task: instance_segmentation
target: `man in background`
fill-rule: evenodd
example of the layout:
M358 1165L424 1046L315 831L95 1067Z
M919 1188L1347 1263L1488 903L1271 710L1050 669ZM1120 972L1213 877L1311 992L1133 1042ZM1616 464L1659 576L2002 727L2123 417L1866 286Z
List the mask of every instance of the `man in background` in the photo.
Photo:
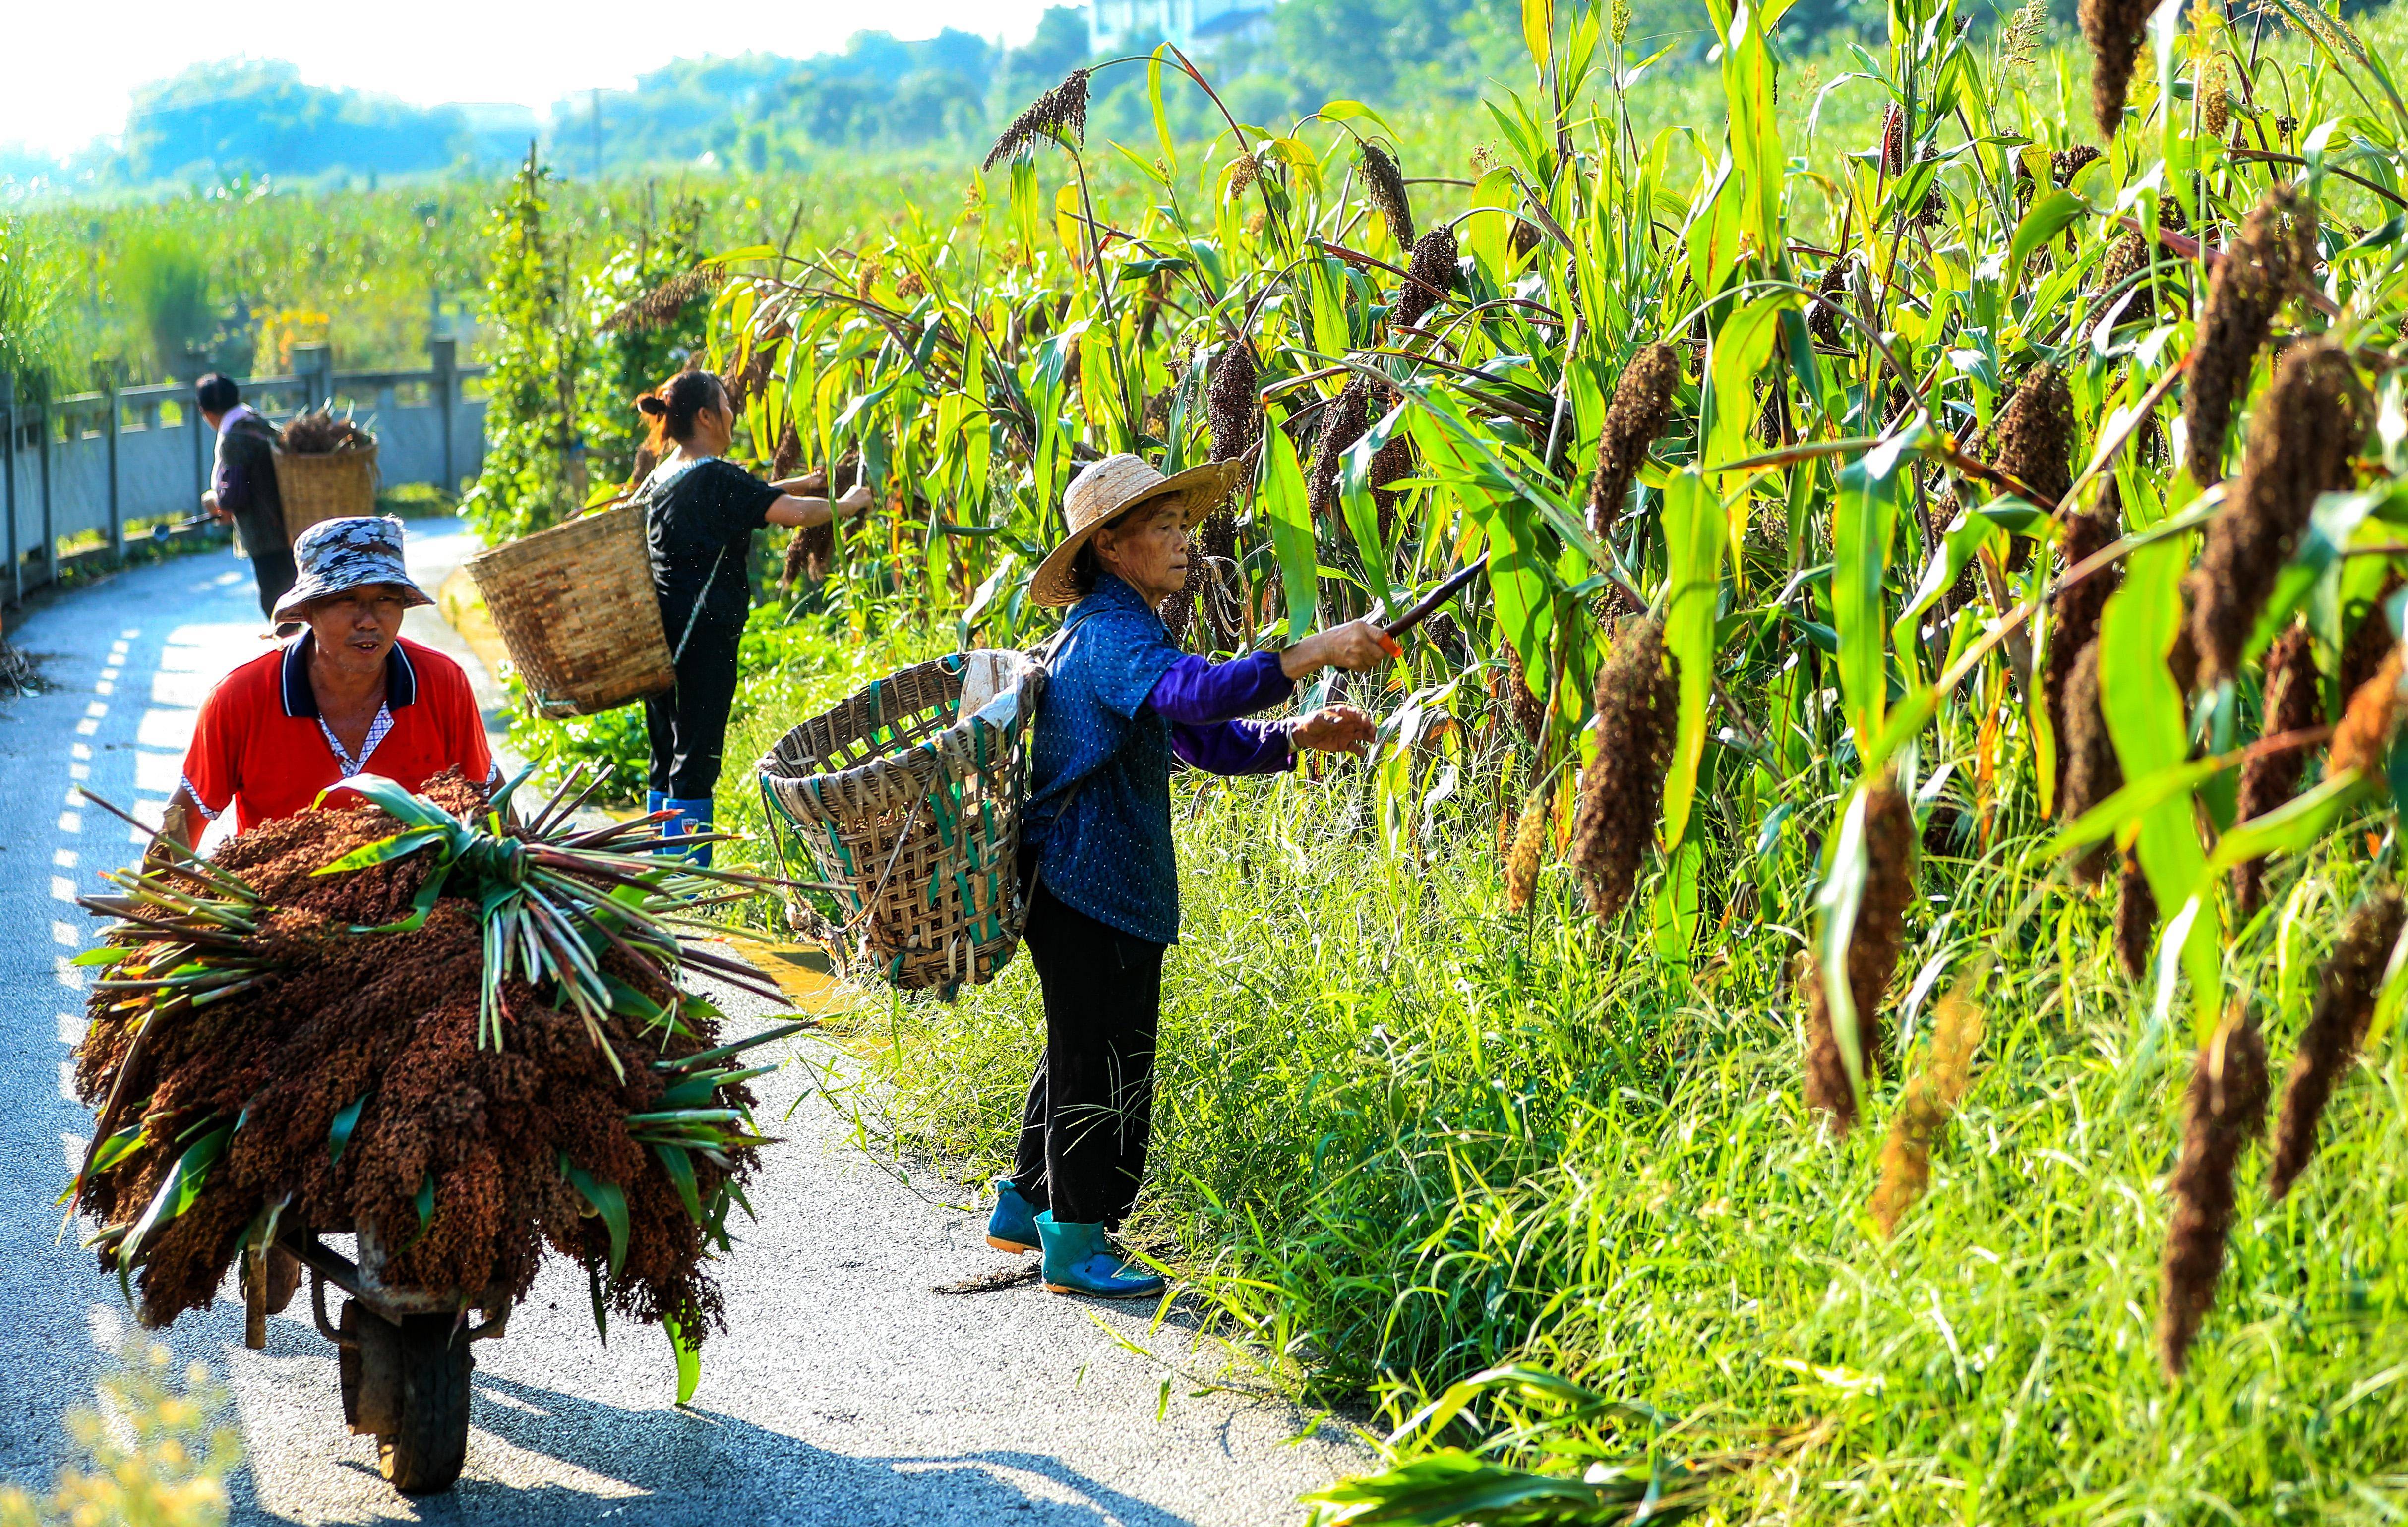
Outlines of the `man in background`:
M203 495L204 510L236 526L242 547L253 564L262 612L272 621L277 603L296 582L295 564L286 535L273 458L277 436L273 426L241 401L234 379L213 372L197 382L196 402L203 420L218 435L211 490Z

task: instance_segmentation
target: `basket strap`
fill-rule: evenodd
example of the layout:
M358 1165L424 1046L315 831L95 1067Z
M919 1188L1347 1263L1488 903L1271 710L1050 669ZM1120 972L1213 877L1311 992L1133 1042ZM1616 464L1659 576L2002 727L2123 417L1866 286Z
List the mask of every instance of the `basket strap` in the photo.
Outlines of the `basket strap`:
M697 594L683 631L672 654L672 668L681 661L695 633L719 573L726 559L729 547L724 543L702 589Z

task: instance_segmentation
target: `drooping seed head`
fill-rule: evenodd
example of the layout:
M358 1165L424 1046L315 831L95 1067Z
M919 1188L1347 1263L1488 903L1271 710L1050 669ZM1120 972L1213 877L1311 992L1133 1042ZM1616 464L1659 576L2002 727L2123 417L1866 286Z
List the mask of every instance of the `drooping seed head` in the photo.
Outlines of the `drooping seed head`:
M2371 423L2372 407L2344 351L2331 341L2319 339L2292 348L2278 365L2272 383L2253 412L2241 472L2227 507L2211 524L2201 560L2191 576L2192 631L2202 663L2201 678L2210 685L2237 672L2243 645L2285 564L2288 561L2319 494L2351 486L2354 459Z
M2100 644L2095 637L2077 653L2065 681L2063 719L2057 736L2064 776L2057 801L2059 820L2071 821L2112 796L2124 784L2119 761L2109 736L2099 695ZM2076 852L2071 867L2077 878L2094 883L2105 874L2110 863L2110 840L2102 840Z
M2153 7L2150 0L2081 0L2079 14L2082 30L2092 53L2092 99L2094 119L2101 134L2112 138L2119 128L2133 69L2143 43L2145 25Z
M2074 432L2073 403L2070 386L2060 367L2044 364L2034 368L2020 384L1999 417L1996 426L1997 464L2007 475L2044 495L2052 506L2063 498L2071 481L2071 461Z
M2318 1122L2336 1085L2355 1060L2370 1026L2384 972L2408 916L2396 889L2386 883L2370 892L2349 916L2320 976L2317 996L2290 1066L2273 1135L2269 1172L2270 1199L2283 1199L2316 1152Z
M1311 511L1317 520L1337 513L1340 494L1339 479L1344 452L1360 440L1368 429L1370 383L1360 372L1352 374L1339 394L1324 410L1312 455L1306 475Z
M2292 279L2314 267L2316 214L2312 205L2285 187L2269 189L2244 219L2240 231L2216 264L2198 325L2199 336L2186 384L2186 468L2201 487L2222 479L2225 444L2232 407L2245 388L2257 355L2267 342L2271 326Z
M1506 867L1506 905L1509 911L1517 915L1527 910L1534 899L1541 863L1551 825L1555 792L1552 778L1530 791L1518 820Z
M1591 532L1601 538L1619 513L1651 446L1664 432L1670 419L1673 394L1681 375L1678 355L1670 345L1652 342L1634 352L1619 378L1599 435L1596 466L1591 479L1589 513Z
M1809 334L1816 341L1828 346L1842 343L1841 320L1828 305L1818 302L1811 307L1807 320ZM1822 296L1836 302L1845 296L1847 288L1848 260L1842 255L1833 260L1816 281L1816 291Z
M1397 161L1370 140L1360 140L1360 170L1368 198L1383 216L1390 235L1399 248L1410 248L1414 242L1414 223L1407 187Z
M2229 130L2230 121L2230 100L2228 90L2227 72L2223 57L2220 53L2211 55L2201 69L2196 87L2201 108L2201 124L2205 136L2214 139L2222 139Z
M1241 336L1227 343L1208 370L1207 416L1212 440L1213 460L1226 461L1240 458L1260 442L1264 417L1258 391L1258 367L1251 343Z
M1866 876L1844 959L1849 991L1854 1006L1857 1054L1868 1085L1883 1067L1885 1032L1877 1016L1893 977L1904 937L1904 915L1914 897L1916 841L1912 805L1888 773L1867 792L1865 812ZM1804 1088L1808 1107L1828 1114L1840 1134L1853 1127L1857 1108L1836 1035L1825 981L1818 965L1810 985Z
M1459 278L1459 250L1453 227L1441 222L1415 240L1407 267L1410 279L1402 285L1392 307L1390 320L1393 326L1416 327L1445 293L1452 293Z
M1903 1091L1881 1155L1882 1177L1869 1208L1885 1237L1893 1234L1900 1219L1929 1187L1931 1155L1970 1083L1971 1063L1985 1032L1984 1010L1973 999L1973 980L1968 978L1940 1001L1934 1020L1930 1050L1925 1067Z
M691 303L712 293L724 278L724 268L714 264L708 264L672 278L614 309L596 327L604 333L616 333L656 330L672 324Z
M991 170L997 163L1018 152L1040 136L1068 140L1074 147L1082 146L1088 107L1090 70L1082 66L1073 70L1061 83L1044 94L1017 116L998 138L982 164L982 171Z
M2052 180L2058 188L2069 187L2073 178L2085 167L2101 157L2100 151L2097 147L2086 144L2055 150L2050 155Z
M2386 761L2401 717L2401 649L2395 643L2372 675L2350 695L2330 742L2324 776L2328 780L2349 769L2357 769L2362 778L2384 787Z
M1501 644L1504 673L1500 676L1505 692L1503 698L1526 741L1535 748L1543 736L1546 720L1547 700L1535 692L1526 679L1526 669L1517 649L1509 641Z
M2052 596L2049 649L2040 681L2057 745L2056 792L2060 817L2069 820L2068 784L2077 746L2070 733L2081 728L2080 749L2093 751L2104 746L2103 722L2098 711L2095 665L2086 692L2089 713L2076 721L2071 702L2075 669L2096 639L2104 606L2118 585L2120 566L2110 564L2070 585L2061 585ZM2114 505L2104 501L2097 510L2071 512L2062 518L2061 548L2065 568L2070 571L2116 540ZM2097 761L2094 756L2085 792L2097 788ZM2108 749L2106 768L2114 769L2112 749Z
M1678 712L1677 666L1663 650L1663 617L1653 614L1627 623L1598 677L1595 703L1598 736L1596 756L1582 773L1569 862L1592 876L1592 909L1601 924L1610 923L1628 899L1646 851L1656 835L1665 770L1670 763Z
M2279 635L2265 656L2262 736L2270 737L2314 727L2322 720L2321 681L2306 627L2295 623ZM2243 764L2238 791L2237 818L2243 821L2265 815L2291 800L2304 771L2305 749L2291 749L2251 757ZM2262 902L2263 858L2247 861L2234 867L2232 878L2237 911L2243 920L2255 914Z
M2118 959L2128 978L2136 982L2144 979L2150 966L2157 916L2157 903L2136 851L2125 851L2117 886L2117 902L2114 930L2114 944Z
M2266 1050L2262 1036L2244 1012L2230 1014L2199 1056L2186 1097L2186 1120L2181 1150L2168 1187L2172 1202L2162 1259L2157 1342L2161 1365L2170 1382L2181 1376L2220 1277L2235 1206L2234 1177L2241 1151L2262 1132L2269 1088Z

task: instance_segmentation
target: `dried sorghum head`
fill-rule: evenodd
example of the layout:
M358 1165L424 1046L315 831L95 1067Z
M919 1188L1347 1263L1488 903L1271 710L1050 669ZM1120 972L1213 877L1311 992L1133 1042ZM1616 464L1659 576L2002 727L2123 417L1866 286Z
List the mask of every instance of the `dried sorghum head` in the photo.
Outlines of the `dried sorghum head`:
M2092 90L2094 119L2101 134L2112 138L2120 125L2125 100L2149 14L2154 7L2149 0L2081 0L2079 14L2083 34L2092 51Z
M2191 576L2192 630L2208 684L2236 673L2243 642L2307 523L2317 495L2351 485L2354 458L2370 424L2371 406L2342 348L2321 338L2293 348L2279 364L2272 383L2254 409L2242 468L2227 507L2210 525L2202 558Z
M2137 982L2144 978L2150 965L2158 910L2153 891L2136 851L2126 850L2118 880L2118 895L2113 939L2119 962L2129 978Z
M1995 427L1997 464L2009 476L2044 496L2051 507L2063 498L2071 481L2071 462L2074 433L2073 404L2069 383L2060 368L2043 363L2028 375L2000 413Z
M1389 313L1392 326L1416 327L1440 299L1438 293L1452 293L1459 278L1459 250L1452 226L1440 222L1414 242L1407 269L1411 278L1402 285Z
M2351 693L2331 739L2324 777L2330 778L2348 769L2357 769L2366 778L2382 784L2389 748L2399 721L2402 671L2401 648L2395 643L2372 677Z
M2314 727L2322 720L2321 681L2306 628L2295 623L2279 635L2265 656L2262 736L2270 737ZM2304 770L2305 749L2291 749L2249 758L2243 764L2238 790L2237 817L2243 821L2271 812L2292 799ZM2262 901L2263 859L2254 859L2234 867L2232 880L2237 909L2243 919L2255 914Z
M2234 1177L2240 1152L2262 1132L2269 1085L2264 1040L2246 1013L2234 1013L2201 1050L2186 1092L2185 1131L2180 1154L2169 1185L2172 1205L2163 1254L2157 1337L2161 1364L2170 1380L2180 1377L2220 1275L2235 1206Z
M2186 466L2194 481L2204 487L2222 478L2225 437L2232 406L2245 389L2256 356L2266 343L2273 319L2294 277L2306 275L2314 262L2315 218L2313 207L2286 188L2271 188L2253 208L2216 264L2199 322L2199 337L2186 384Z
M1898 1221L1928 1187L1931 1152L1969 1084L1971 1062L1984 1034L1984 1014L1965 982L1940 1000L1933 1023L1931 1045L1926 1066L1904 1090L1881 1155L1882 1177L1870 1208L1885 1237L1895 1233Z
M710 293L724 278L724 268L710 263L670 278L616 309L596 326L605 333L653 330L668 326L694 301Z
M2056 790L2060 817L2069 820L2067 792L2075 745L2069 733L2080 727L2082 749L2093 752L2106 746L2102 721L2098 713L2095 670L2087 685L2088 714L2077 721L2073 719L2071 696L2076 670L2085 653L2094 646L2104 604L2117 587L2119 570L2111 564L2052 594L2049 650L2040 681L2057 746ZM2062 519L2061 547L2065 567L2069 571L2117 539L2113 505L2103 504L2098 510L2072 512ZM2094 756L2085 792L2097 789L2099 764ZM2112 749L2108 749L2107 767L2113 769Z
M1657 825L1664 774L1670 758L1678 710L1677 674L1663 647L1662 616L1652 615L1628 622L1598 677L1595 702L1598 735L1596 757L1583 771L1569 862L1593 876L1592 908L1600 923L1610 922L1627 900Z
M1382 214L1390 235L1399 248L1410 248L1414 242L1414 226L1407 187L1397 161L1369 139L1360 141L1360 168L1368 198Z
M1312 512L1317 519L1337 512L1342 454L1363 437L1369 427L1370 383L1361 372L1352 374L1338 396L1324 408L1312 457L1305 473Z
M2372 889L2348 917L2319 978L2319 990L2288 1073L2274 1133L2269 1174L2269 1196L2277 1202L2286 1195L2316 1151L2318 1121L2335 1086L2355 1060L2369 1028L2386 966L2403 927L2403 907L2397 890L2386 884Z
M1068 138L1074 146L1082 145L1088 104L1090 70L1081 66L1023 111L1004 131L982 162L982 171L1022 150L1039 136Z
M1618 514L1653 442L1661 435L1670 421L1673 393L1681 374L1677 353L1670 344L1653 343L1635 350L1620 377L1599 436L1596 467L1591 479L1589 515L1592 534L1602 538Z
M1254 448L1261 438L1263 412L1259 394L1257 363L1250 342L1241 337L1230 340L1208 370L1207 408L1214 461L1234 460Z

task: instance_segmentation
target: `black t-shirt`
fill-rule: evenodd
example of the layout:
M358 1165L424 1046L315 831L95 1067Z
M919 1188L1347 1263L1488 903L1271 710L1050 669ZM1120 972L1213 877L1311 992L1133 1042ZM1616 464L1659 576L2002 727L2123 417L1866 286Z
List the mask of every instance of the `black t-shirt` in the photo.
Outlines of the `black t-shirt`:
M721 458L702 460L666 479L654 478L643 492L651 568L671 649L679 647L698 596L707 601L698 624L742 629L751 603L750 567L752 532L767 526L767 511L781 492Z

